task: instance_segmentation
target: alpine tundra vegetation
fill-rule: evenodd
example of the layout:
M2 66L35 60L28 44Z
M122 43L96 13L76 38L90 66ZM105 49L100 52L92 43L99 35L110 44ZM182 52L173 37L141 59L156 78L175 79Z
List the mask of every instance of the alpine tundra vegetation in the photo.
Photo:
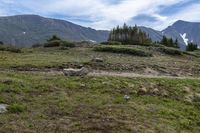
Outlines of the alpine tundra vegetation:
M57 1L47 0L43 1L23 0L0 0L0 133L84 133L187 133L200 133L200 32L200 2L192 0L167 0L163 1L155 0L88 0L84 1L78 0L61 0Z

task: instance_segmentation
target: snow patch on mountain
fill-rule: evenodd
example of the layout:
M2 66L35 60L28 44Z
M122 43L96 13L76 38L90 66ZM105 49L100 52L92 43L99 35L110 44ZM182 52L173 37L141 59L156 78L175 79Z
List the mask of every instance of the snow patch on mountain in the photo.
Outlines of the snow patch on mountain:
M188 44L189 39L187 38L185 37L187 37L187 33L181 34L180 32L180 35L184 41L184 42L187 46Z

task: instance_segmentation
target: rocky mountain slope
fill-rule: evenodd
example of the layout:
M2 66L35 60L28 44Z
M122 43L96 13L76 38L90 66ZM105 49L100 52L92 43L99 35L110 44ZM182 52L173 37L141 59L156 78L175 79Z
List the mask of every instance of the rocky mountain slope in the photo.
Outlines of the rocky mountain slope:
M0 18L0 37L1 35L0 41L2 41L7 44L13 44L20 47L28 47L32 45L32 44L45 42L47 39L53 35L57 35L63 39L74 41L88 40L92 40L97 42L106 41L109 33L108 31L100 31L90 28L83 27L69 22L67 21L48 18L40 17L42 16L32 15L17 15L19 16L1 17Z
M1 41L7 44L12 44L21 47L29 47L34 44L38 43L42 43L44 42L53 35L57 35L63 39L68 40L75 41L90 40L98 42L106 41L108 38L109 31L105 31L97 30L80 26L64 20L60 20L56 19L46 18L36 15L17 15L19 16L0 17L0 37L1 35L0 41ZM185 49L187 44L190 42L198 43L200 47L200 23L188 22L179 20L172 25L168 27L162 31L158 31L151 28L143 27L139 27L142 31L146 32L153 41L160 41L164 35L169 38L173 38L173 40L178 39L179 44L181 49Z
M186 45L190 42L192 42L198 44L200 47L200 23L194 22L188 22L180 20L176 22L171 26L170 26L164 30L163 31L164 34L167 34L174 38L177 38L181 43Z

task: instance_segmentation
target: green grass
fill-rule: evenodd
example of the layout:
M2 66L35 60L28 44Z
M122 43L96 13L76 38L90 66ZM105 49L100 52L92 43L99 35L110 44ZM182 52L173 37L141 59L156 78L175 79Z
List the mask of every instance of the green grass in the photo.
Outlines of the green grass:
M183 53L185 53L180 50L175 48L165 47L159 47L158 50L159 51L166 54L171 55L175 55L175 56L179 55L179 56L183 54Z
M92 77L88 76L84 77L76 77L54 76L46 74L34 74L13 72L2 72L0 76L0 88L1 102L10 105L8 113L1 114L0 121L0 132L84 132L164 132L168 133L175 132L182 132L195 133L200 130L199 124L200 120L200 110L196 105L199 101L186 102L185 99L188 95L194 95L200 93L200 84L199 80L192 80L156 79L111 77ZM138 94L139 89L145 87L148 91L144 94ZM124 99L124 95L129 95L130 99L127 103ZM156 88L160 91L155 94L151 91ZM185 91L186 86L190 91Z
M56 75L48 73L26 72L20 72L16 70L32 70L36 69L40 71L56 69L57 70L62 70L62 68L77 67L82 65L90 68L94 70L118 71L124 71L143 74L146 68L149 68L161 72L178 72L184 75L200 76L200 66L199 57L194 55L198 55L196 51L189 54L182 54L182 56L174 56L157 51L158 47L132 46L127 45L125 46L111 46L122 49L131 49L142 51L153 54L153 56L138 56L120 53L104 52L95 52L92 47L85 48L79 47L66 49L62 49L58 47L54 48L44 48L22 49L22 53L16 53L8 51L0 51L0 103L4 104L8 104L8 112L0 115L0 132L80 132L160 132L169 133L174 132L195 133L200 131L200 84L199 80L186 79L148 78L134 78L112 77L94 77L90 76L82 77L66 77L62 75ZM102 58L105 62L95 63L91 61L94 57ZM126 101L123 95L130 95L130 100ZM146 89L146 93L141 93L142 88Z
M11 104L8 108L8 111L11 113L20 113L24 111L25 109L26 108L22 105L15 103Z
M93 69L115 71L131 71L137 73L143 73L145 68L151 68L158 71L174 72L178 72L182 75L191 75L196 76L200 75L200 61L199 57L184 54L181 56L173 56L161 53L156 50L158 49L154 47L132 46L124 46L127 47L138 49L149 52L153 54L153 56L149 57L133 56L133 55L113 53L107 52L97 52L93 51L93 48L82 48L78 47L65 50L60 50L60 48L43 48L23 49L21 53L16 53L5 51L0 51L0 69L18 69L22 70L43 69L60 69L64 68L81 66L82 65ZM90 61L95 57L103 58L104 62L100 64L94 63ZM192 53L195 54L197 53Z
M17 48L13 46L0 45L0 51L6 51L16 53L21 53L22 52L21 49Z
M127 54L132 55L145 57L152 56L152 53L144 51L144 50L139 49L131 47L120 46L116 46L116 45L111 46L101 45L103 46L98 46L94 48L95 51L102 52L107 52L116 53Z

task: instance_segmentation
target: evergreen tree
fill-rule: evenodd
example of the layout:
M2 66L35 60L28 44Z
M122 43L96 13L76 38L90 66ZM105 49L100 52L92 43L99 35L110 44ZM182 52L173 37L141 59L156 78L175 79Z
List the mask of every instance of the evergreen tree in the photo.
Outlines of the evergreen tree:
M179 47L177 38L174 42L172 38L168 38L165 36L164 35L160 43L163 45L167 46L168 47L180 48Z
M112 30L111 31L109 35L109 37L108 41L118 41L122 43L123 44L138 44L151 43L151 40L147 34L146 36L146 33L141 31L141 29L140 31L136 25L133 27L129 26L124 23L124 25L122 27L118 26Z
M0 43L0 45L3 45L4 44L1 40Z
M50 39L46 40L49 42L57 40L62 40L60 38L55 35L53 35Z
M178 43L178 39L176 39L174 43L174 45L176 48L180 48Z
M166 36L163 36L162 41L161 39L161 44L166 45L164 46L168 46L168 40Z
M186 48L187 51L193 51L198 50L198 45L197 44L189 43Z

